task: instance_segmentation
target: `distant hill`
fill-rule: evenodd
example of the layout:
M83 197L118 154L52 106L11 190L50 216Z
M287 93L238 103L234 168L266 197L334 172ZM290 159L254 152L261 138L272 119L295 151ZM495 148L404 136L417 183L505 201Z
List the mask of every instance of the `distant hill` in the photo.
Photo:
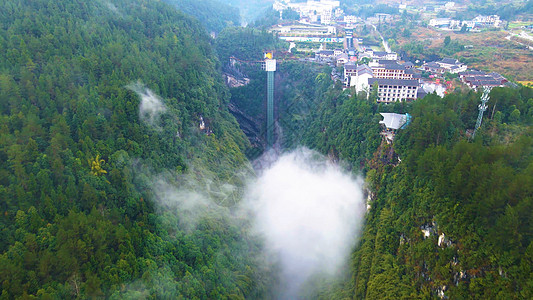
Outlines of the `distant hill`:
M163 0L166 2L176 7L180 10L189 15L193 16L198 19L203 26L207 29L210 34L212 32L217 33L227 26L239 26L241 23L241 18L238 6L233 5L229 5L225 2L214 0Z

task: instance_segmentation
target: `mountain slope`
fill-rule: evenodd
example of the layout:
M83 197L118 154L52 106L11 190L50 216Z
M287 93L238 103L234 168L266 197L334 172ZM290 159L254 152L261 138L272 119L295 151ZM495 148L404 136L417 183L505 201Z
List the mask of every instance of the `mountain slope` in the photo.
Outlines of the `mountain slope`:
M224 2L213 0L166 0L164 1L174 6L185 13L195 17L203 24L210 33L212 32L217 33L221 31L226 27L231 26L240 26L240 20L239 9Z
M533 255L533 133L531 125L533 121L533 88L521 87L516 89L504 88L493 88L483 123L474 140L469 139L466 132L474 127L480 95L473 93L452 93L442 99L433 94L408 105L380 106L355 97L323 102L313 117L304 141L310 145L350 163L355 167L364 166L371 200L362 239L354 250L351 262L351 278L335 284L328 282L314 283L314 287L320 287L317 298L394 299L433 299L443 297L454 299L531 299L533 288L531 266ZM382 143L376 126L381 118L375 112L411 113L413 121L407 128L398 132L393 145Z
M247 164L243 152L248 143L227 109L227 91L216 68L218 61L212 50L209 39L201 25L162 2L146 0L86 1L49 0L25 1L9 0L0 2L0 275L2 299L33 295L43 298L102 297L175 297L194 298L259 297L265 290L252 249L261 246L235 225L220 216L198 217L193 227L182 226L185 218L178 208L162 214L163 207L157 201L158 186L154 177L175 180L192 173L194 180L207 176L213 180L233 178L235 171Z

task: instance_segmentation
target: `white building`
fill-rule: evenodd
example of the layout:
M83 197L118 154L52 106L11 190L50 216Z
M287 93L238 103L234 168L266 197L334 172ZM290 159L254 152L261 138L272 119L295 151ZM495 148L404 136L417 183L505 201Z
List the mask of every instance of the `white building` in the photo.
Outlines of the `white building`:
M309 0L306 2L292 2L289 0L278 0L274 3L273 8L277 11L282 11L289 8L299 13L301 18L308 18L312 22L318 22L319 18L322 24L331 24L333 18L334 12L337 13L336 9L340 7L340 1L334 0L323 0L315 1Z
M384 119L383 120L379 122L379 124L383 124L387 130L396 130L400 129L404 127L404 125L408 124L409 116L408 114L385 113L384 113L380 113L380 115L382 115Z
M500 26L502 22L499 16L498 15L494 15L486 16L479 15L473 19L472 22L476 25L474 26L487 27L500 27Z
M328 25L332 23L332 11L330 10L324 10L321 15L321 24L323 24Z
M397 61L391 60L382 60L378 62L373 62L368 65L372 70L373 74L375 78L394 79L415 79L415 73L412 69L407 67L403 65L398 64Z
M461 72L465 72L467 69L467 65L462 63L459 61L455 59L449 58L445 58L441 60L436 62L438 64L444 69L448 72L455 74Z
M449 27L451 23L452 20L449 18L434 18L429 21L429 26L436 27Z
M349 62L349 57L346 53L343 53L336 55L336 62L338 66L343 65Z
M379 67L376 72L370 67L366 65L355 65L347 64L344 66L345 86L350 87L354 87L357 93L364 91L370 94L376 85L378 88L378 97L377 101L387 103L409 100L413 100L417 98L420 83L418 79L413 76L414 72L410 69L402 68L403 73L397 72L400 68L396 68L392 66L386 68L389 72L382 72L383 67Z
M376 85L378 89L378 97L377 102L389 103L409 100L410 101L415 100L417 97L418 89L420 85L419 80L397 79L391 79L371 78L367 80L370 87L370 92L372 92Z
M455 2L448 2L445 4L445 8L447 9L451 9L455 7Z
M374 77L371 68L366 65L357 65L359 66L351 65L345 65L345 86L355 87L356 92L367 91L367 93L369 89L368 82L369 79Z
M359 20L360 19L356 16L352 15L345 15L343 19L344 22L348 24L354 24L358 22Z
M374 60L398 60L398 55L396 52L392 52L376 51L369 49L371 50L367 50L363 53L370 55L370 57Z

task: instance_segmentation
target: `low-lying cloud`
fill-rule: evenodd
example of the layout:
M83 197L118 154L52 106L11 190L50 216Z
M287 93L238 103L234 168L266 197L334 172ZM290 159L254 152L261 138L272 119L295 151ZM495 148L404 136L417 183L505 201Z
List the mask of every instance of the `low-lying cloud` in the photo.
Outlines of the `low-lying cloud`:
M292 299L297 298L301 285L312 275L318 273L326 273L332 275L346 262L360 230L365 211L361 180L357 180L337 166L327 161L323 156L306 149L301 149L282 156L259 176L255 182L249 186L248 198L244 203L252 210L256 230L264 236L267 246L273 255L278 257L282 265L281 282L285 283L280 295L280 299Z
M175 174L171 172L156 175L141 167L138 173L143 186L149 186L160 213L168 226L173 226L187 234L196 229L204 218L226 220L222 223L243 227L243 244L258 237L264 240L264 252L254 253L260 262L266 256L264 267L259 263L256 267L263 270L264 274L257 276L267 283L280 282L279 286L272 286L270 290L276 290L278 299L297 299L303 284L315 274L334 276L348 260L350 252L360 233L365 211L362 182L323 156L313 151L303 148L266 161L256 178L246 170L235 175L250 180L237 180L245 183L244 193L235 185L221 183L199 171L186 174ZM127 87L141 96L139 118L158 129L157 120L167 110L160 98L139 82ZM271 272L281 269L276 279L270 280L265 278L275 278ZM249 224L253 224L252 231L248 230Z
M137 93L141 100L139 107L139 116L141 120L145 122L154 127L158 128L157 123L160 117L167 109L163 102L161 98L160 98L143 84L140 82L131 84L126 87L136 93Z
M151 189L160 208L160 213L168 218L176 214L179 221L175 224L186 232L196 229L199 221L204 218L222 218L235 225L253 224L252 231L244 230L249 235L245 240L253 236L263 239L264 252L254 254L258 257L267 257L266 264L270 265L277 264L280 271L276 278L268 282L279 282L280 286L271 286L270 290L275 290L278 299L298 299L303 284L314 275L338 276L338 272L348 262L349 254L359 235L364 217L365 209L362 187L362 180L356 178L318 153L307 149L300 149L283 155L266 166L257 177L249 180L246 184L243 201L233 206L220 205L223 199L232 198L237 187L231 185L217 183L206 178L201 180L189 175L181 175L181 179L174 183L176 176L171 174L151 176ZM273 269L265 265L266 269Z

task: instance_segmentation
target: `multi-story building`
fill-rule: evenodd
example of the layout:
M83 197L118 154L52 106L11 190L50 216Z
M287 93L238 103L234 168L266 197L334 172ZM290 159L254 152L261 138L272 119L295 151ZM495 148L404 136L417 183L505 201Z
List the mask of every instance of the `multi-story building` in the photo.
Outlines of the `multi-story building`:
M321 14L321 24L323 24L328 25L332 23L332 10L323 10Z
M472 21L476 27L500 27L500 26L502 22L499 17L498 15L494 15L486 16L479 15L472 20Z
M451 19L449 18L434 18L436 19L431 19L429 22L429 26L436 27L449 27L451 22Z
M349 56L345 53L341 53L338 55L336 55L336 62L338 66L343 65L349 62Z
M377 101L387 103L400 101L413 100L417 98L420 83L414 71L403 66L395 62L381 62L381 64L377 64L373 67L366 65L357 65L346 64L344 69L345 87L354 87L357 93L364 91L370 94L376 85L379 89L377 93L378 97Z
M350 87L355 87L357 93L358 92L368 90L368 79L373 78L374 76L371 68L367 65L345 65L345 78L344 76L345 82L345 86Z
M373 72L374 78L395 79L414 79L416 73L412 69L408 68L404 65L402 65L393 60L381 60L378 62L373 62L369 64L369 65Z
M277 11L282 11L289 8L299 13L301 18L308 18L312 22L318 22L319 19L323 24L330 24L333 18L334 11L340 6L340 1L334 0L321 0L317 1L309 0L305 2L292 2L289 0L278 0L273 4L273 8Z
M343 19L344 22L348 24L354 24L358 22L359 20L359 18L357 16L353 15L345 15Z
M418 80L400 79L391 79L373 78L368 79L368 83L370 90L371 94L376 87L378 88L377 95L378 97L377 102L389 103L401 101L411 101L417 99L418 90L420 85Z
M394 52L375 51L371 49L366 49L365 48L364 53L369 55L373 60L398 60L398 54ZM367 46L362 46L365 47Z
M353 86L351 83L352 77L357 77L360 72L360 70L367 69L371 74L372 70L366 65L357 65L353 63L348 63L344 65L344 78L345 86Z
M442 29L448 29L450 30L455 28L456 29L460 28L461 24L461 21L448 18L437 18L435 19L431 19L429 22L429 26Z
M372 71L372 75L376 78L391 79L420 79L420 74L415 72L412 68L412 63L408 62L401 64L394 60L380 60L377 62L373 62L369 63L366 67ZM345 66L344 72L345 80L349 86L349 77L353 76L357 76L358 71L363 67L349 64Z
M356 65L346 64L344 67L344 83L346 87L354 87L357 93L364 91L370 94L377 85L378 91L378 97L377 101L386 103L415 100L418 95L418 90L420 86L420 82L412 69L408 69L398 64L385 64L376 68L372 68L366 65Z
M352 28L345 28L345 36L346 44L348 49L353 49L354 47L353 30Z

